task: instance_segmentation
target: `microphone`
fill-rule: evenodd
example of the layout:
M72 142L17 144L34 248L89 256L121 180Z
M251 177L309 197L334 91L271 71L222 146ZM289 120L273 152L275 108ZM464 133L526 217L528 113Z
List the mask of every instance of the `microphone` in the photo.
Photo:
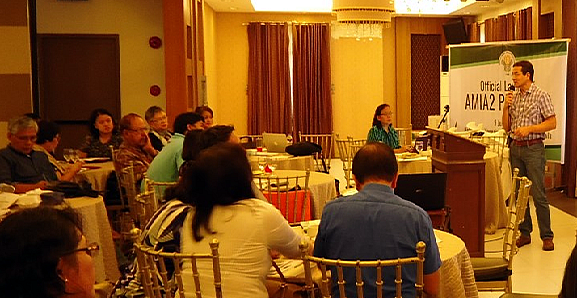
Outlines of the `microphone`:
M515 86L514 85L510 85L507 90L513 92L515 91Z
M444 107L444 111L445 113L449 112L449 105L445 105Z

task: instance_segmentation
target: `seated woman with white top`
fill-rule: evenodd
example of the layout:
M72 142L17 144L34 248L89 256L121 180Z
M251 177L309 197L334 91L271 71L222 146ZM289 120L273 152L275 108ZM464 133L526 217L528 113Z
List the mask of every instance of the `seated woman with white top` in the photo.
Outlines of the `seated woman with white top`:
M181 253L210 253L209 242L216 238L219 242L220 267L222 282L222 292L224 297L268 297L265 285L266 276L271 267L270 250L275 250L290 258L298 258L301 236L295 233L278 210L270 204L254 198L254 194L251 188L252 174L245 150L239 144L221 143L202 151L194 162L187 167L181 181L186 190L182 201L193 206L185 220L181 236ZM198 266L203 297L215 297L213 281L212 261L199 262ZM194 296L195 287L192 275L191 262L185 262L183 266L184 294Z

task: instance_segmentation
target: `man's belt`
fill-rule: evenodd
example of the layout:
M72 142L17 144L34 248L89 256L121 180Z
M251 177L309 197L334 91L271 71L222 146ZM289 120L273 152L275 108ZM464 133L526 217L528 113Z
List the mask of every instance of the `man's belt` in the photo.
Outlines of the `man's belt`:
M524 140L513 140L513 144L517 146L527 146L527 147L535 144L539 144L543 143L543 139L539 138L540 139Z

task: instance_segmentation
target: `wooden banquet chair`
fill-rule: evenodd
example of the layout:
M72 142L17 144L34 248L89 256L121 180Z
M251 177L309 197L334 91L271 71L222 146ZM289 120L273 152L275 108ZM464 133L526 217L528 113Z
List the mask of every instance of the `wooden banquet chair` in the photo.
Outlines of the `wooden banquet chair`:
M357 297L364 297L364 281L362 275L363 269L368 270L372 269L376 271L376 280L375 285L377 292L375 297L384 297L382 292L384 284L390 283L395 285L395 297L402 297L402 267L406 265L413 264L417 264L416 280L415 285L417 297L423 297L424 281L424 274L423 270L424 264L424 255L426 248L425 243L421 241L416 244L416 256L412 257L384 260L359 261L361 260L350 261L330 259L315 257L308 255L308 243L304 242L299 245L305 273L305 288L309 298L315 297L311 265L320 269L322 277L320 287L323 298L331 298L331 292L330 286L331 280L330 273L327 273L327 267L336 267L339 293L341 298L346 298L345 290L345 286L347 282L355 283L357 291ZM382 269L385 267L395 267L395 279L387 282L382 280ZM354 281L345 281L344 278L343 270L353 270L353 267L356 273L356 277Z
M475 132L470 135L470 139L482 143L486 146L488 151L494 152L498 154L499 159L499 169L501 173L502 168L504 149L507 145L507 136L504 130L500 130L494 133L487 133L481 136L475 136Z
M533 183L526 177L518 177L519 169L515 168L513 176L513 190L509 198L508 215L508 223L505 229L503 239L502 251L492 251L502 254L498 257L472 257L471 261L477 285L479 291L503 291L510 294L512 290L512 274L513 258L518 251L516 240L519 235L519 225L524 219L525 212L530 196L530 190ZM491 253L491 251L486 251L486 253Z
M395 128L395 129L397 132L400 146L411 145L412 143L412 125L408 126L410 127L402 128Z
M333 147L334 132L330 134L303 134L300 130L298 133L299 138L299 142L311 142L320 145L323 150L314 154L316 169L316 171L327 173L329 173Z
M209 243L211 251L211 254L195 253L191 254L177 253L168 253L160 251L156 251L151 247L140 244L136 241L134 245L136 253L138 268L146 298L168 298L177 297L176 290L179 298L184 298L182 266L185 262L191 262L193 277L197 298L201 297L201 289L200 276L197 267L198 261L211 261L213 272L212 276L214 281L215 297L222 298L222 285L219 254L218 250L219 246L218 240L214 239ZM170 271L174 270L172 275ZM206 287L209 285L202 285Z
M137 228L144 229L149 221L160 206L158 200L154 191L146 190L137 194L134 199L135 205L135 210L137 218L135 225Z
M275 206L281 213L289 223L296 223L312 219L312 207L311 193L309 187L310 172L307 170L302 175L298 175L282 177L266 174L261 174L255 176L257 186L266 198L268 202Z
M355 139L351 137L347 137L346 139L340 139L338 134L335 134L335 141L339 153L339 157L342 161L345 178L347 184L346 188L351 188L353 184L352 181L352 161L356 153L360 148L366 144L366 139Z
M254 149L258 146L257 145L258 140L262 141L262 135L241 135L243 136L239 136L240 144L246 149Z
M164 201L165 203L165 192L167 188L174 186L178 183L176 182L161 182L155 181L149 178L144 173L143 178L144 190L154 192L155 197L157 202L158 202L158 208Z

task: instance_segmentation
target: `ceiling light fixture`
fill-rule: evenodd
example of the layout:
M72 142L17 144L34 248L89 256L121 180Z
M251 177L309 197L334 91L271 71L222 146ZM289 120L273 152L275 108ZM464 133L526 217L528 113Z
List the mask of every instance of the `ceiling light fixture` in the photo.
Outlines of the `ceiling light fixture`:
M374 38L382 38L382 32L383 24L390 24L392 15L395 11L393 1L373 0L333 0L333 12L336 14L337 20L332 27L332 34L333 38L354 38L358 40L365 38L371 40Z

